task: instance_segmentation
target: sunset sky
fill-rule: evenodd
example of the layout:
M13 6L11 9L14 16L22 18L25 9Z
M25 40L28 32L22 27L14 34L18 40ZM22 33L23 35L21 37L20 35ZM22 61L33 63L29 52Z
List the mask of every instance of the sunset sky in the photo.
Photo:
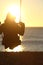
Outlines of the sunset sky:
M23 21L24 22L26 26L41 26L42 28L43 24L43 0L21 0L22 1L21 4L22 5L21 8L21 21ZM19 8L20 6L20 0L4 0L0 0L0 20L2 23L5 19L7 10L8 10L8 6L9 7L16 4Z

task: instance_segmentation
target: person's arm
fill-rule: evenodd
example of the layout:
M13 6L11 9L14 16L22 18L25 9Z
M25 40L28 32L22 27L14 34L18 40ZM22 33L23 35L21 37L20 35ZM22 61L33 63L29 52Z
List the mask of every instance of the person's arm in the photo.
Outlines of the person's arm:
M16 29L18 33L19 34L23 36L25 31L25 24L21 22L19 22L17 26L17 29Z
M19 23L21 26L21 33L19 34L24 35L25 29L25 24L21 22Z

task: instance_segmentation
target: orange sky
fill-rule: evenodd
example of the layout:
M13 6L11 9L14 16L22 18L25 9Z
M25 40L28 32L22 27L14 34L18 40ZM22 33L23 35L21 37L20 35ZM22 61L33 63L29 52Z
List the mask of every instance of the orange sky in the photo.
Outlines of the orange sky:
M27 26L41 26L42 28L43 24L43 0L22 0L21 15L21 19L25 24ZM4 20L6 16L6 11L7 7L13 4L21 5L20 4L20 0L0 0L0 21L4 21Z

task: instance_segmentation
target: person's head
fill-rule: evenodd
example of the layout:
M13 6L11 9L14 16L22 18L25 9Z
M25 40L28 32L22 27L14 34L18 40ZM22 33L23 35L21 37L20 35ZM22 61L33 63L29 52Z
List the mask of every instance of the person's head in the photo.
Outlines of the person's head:
M6 20L12 22L10 21L15 21L16 18L12 15L9 13L8 13L6 17Z

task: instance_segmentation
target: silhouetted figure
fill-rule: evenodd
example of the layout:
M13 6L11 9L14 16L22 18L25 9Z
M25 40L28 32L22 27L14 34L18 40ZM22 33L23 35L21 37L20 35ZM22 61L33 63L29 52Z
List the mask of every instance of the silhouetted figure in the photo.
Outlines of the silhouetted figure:
M3 31L4 36L3 39L2 44L5 45L5 49L6 48L10 47L11 49L15 47L16 47L16 46L21 44L20 36L18 36L18 34L21 35L25 34L24 33L25 27L24 23L21 22L17 24L14 19L15 19L9 12L8 14L5 21L0 27L0 35Z

